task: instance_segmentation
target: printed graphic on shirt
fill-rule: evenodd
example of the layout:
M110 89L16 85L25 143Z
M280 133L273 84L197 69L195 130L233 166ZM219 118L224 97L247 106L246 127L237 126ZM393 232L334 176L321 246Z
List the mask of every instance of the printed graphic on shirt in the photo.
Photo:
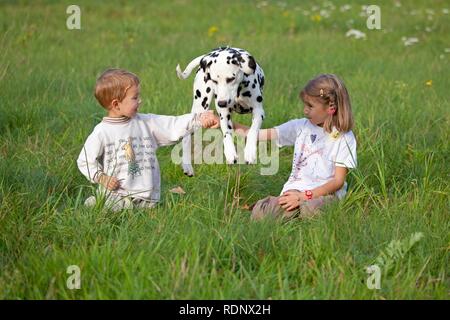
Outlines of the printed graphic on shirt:
M300 143L298 146L298 151L294 153L293 168L292 173L289 180L301 180L303 176L307 175L310 176L314 176L314 172L316 168L316 162L312 158L313 155L317 155L317 157L323 157L323 143L313 147L313 144ZM311 142L314 143L316 140L317 135L310 135Z
M135 137L131 136L126 139L118 139L117 143L113 142L107 143L105 153L107 155L106 162L106 171L114 175L118 175L122 172L127 172L127 175L132 179L143 174L144 170L155 170L156 160L156 151L155 153L156 146L152 141L151 137Z
M136 176L141 174L141 171L138 164L137 165L135 154L133 148L132 142L132 138L130 137L129 136L128 140L122 148L125 152L125 157L128 163L128 175L129 175L133 178Z

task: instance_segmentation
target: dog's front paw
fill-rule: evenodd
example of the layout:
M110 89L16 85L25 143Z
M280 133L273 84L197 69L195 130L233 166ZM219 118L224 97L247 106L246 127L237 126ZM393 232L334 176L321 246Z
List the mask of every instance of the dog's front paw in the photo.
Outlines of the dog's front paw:
M190 177L194 176L194 170L192 165L190 164L182 164L182 167L184 174Z
M226 141L224 141L224 152L227 164L236 164L237 162L237 154L234 146L233 143L226 143Z
M244 152L244 158L247 164L255 164L257 159L257 152L256 148L253 144L251 145L247 144L245 147Z

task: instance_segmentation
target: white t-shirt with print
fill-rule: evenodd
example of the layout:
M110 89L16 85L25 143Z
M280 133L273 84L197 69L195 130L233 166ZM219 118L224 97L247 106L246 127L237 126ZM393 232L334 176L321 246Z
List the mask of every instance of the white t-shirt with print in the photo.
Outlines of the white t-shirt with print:
M324 184L331 180L334 176L336 166L351 168L355 168L357 164L356 151L356 140L352 131L341 133L337 136L326 132L323 128L315 125L305 118L289 121L276 127L278 138L277 145L280 147L294 145L294 154L291 173L288 180L283 187L281 194L288 190L293 189L301 191L311 190ZM335 193L338 198L343 198L347 190L347 183L345 182L343 187Z

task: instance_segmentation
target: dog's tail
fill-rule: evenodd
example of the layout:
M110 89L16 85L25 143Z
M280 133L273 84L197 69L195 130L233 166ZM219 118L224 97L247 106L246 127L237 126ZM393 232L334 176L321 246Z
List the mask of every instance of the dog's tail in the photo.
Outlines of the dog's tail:
M189 77L193 69L199 65L201 60L205 55L203 55L196 58L190 62L184 71L181 71L180 65L178 64L176 68L177 74L178 77L183 80Z

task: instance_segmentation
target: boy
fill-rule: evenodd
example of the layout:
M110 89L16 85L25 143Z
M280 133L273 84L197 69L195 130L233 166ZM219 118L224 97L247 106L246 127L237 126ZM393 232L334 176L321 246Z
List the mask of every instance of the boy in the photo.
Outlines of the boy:
M219 124L216 116L209 112L197 114L187 114L179 116L168 116L137 113L140 103L140 80L135 74L121 69L107 69L97 80L95 88L95 96L98 101L107 111L107 115L94 129L87 139L77 161L78 168L91 182L100 184L100 189L106 196L106 205L114 211L133 208L152 208L160 199L160 170L156 155L156 148L173 144L186 135L201 127L206 128L217 128ZM86 200L85 205L92 206L96 204L96 198L92 196Z

